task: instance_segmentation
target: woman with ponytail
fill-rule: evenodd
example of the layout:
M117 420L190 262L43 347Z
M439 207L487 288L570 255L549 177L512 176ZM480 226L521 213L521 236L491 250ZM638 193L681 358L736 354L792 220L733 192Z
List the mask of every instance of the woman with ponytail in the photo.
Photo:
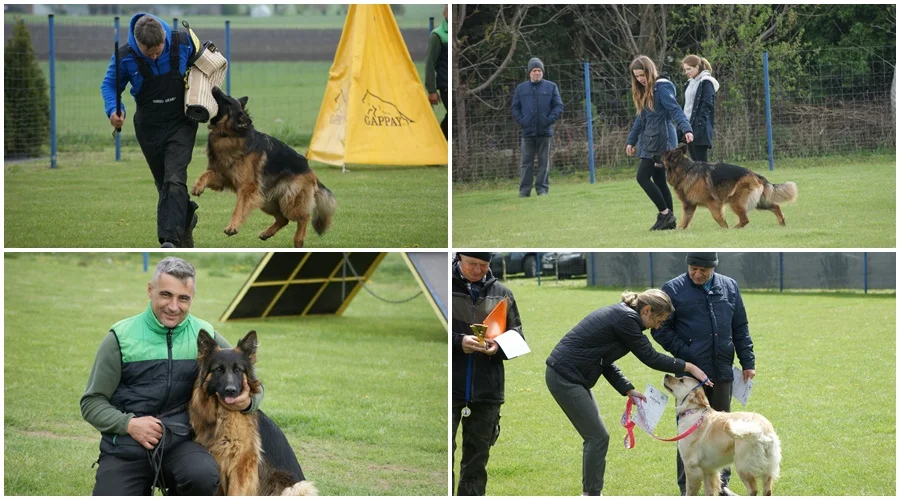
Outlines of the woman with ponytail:
M583 439L582 491L584 495L598 496L603 488L609 434L602 421L597 403L591 391L601 375L623 396L646 400L625 377L614 362L630 352L650 368L669 373L689 372L700 381L707 379L706 374L695 365L657 352L642 331L658 327L674 310L668 295L657 289L649 289L642 293L624 292L620 303L595 310L580 322L560 340L546 361L546 383L552 395Z

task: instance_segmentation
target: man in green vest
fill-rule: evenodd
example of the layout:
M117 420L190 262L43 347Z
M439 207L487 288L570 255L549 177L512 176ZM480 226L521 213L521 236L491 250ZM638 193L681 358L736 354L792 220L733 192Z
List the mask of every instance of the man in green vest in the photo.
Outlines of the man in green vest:
M426 54L426 79L425 84L430 104L435 107L439 102L443 102L447 110L440 127L446 139L448 135L448 118L449 112L448 91L449 82L448 67L448 9L445 5L443 12L444 19L441 25L433 30L430 36Z
M189 310L194 297L196 273L192 265L178 257L167 257L160 261L148 286L149 305L143 313L116 323L101 342L80 405L83 418L102 433L94 495L150 495L155 485L168 494L191 495L215 495L219 482L219 471L214 459L205 448L193 441L187 409L198 372L197 355L197 336L202 328L211 334L221 348L231 348L230 344L215 331L211 324L190 314ZM287 470L299 481L304 479L299 464L284 435L263 413L259 412L260 431L264 449L276 467ZM251 399L246 382L243 391L231 404L221 403L231 411L257 412L263 396L261 392Z

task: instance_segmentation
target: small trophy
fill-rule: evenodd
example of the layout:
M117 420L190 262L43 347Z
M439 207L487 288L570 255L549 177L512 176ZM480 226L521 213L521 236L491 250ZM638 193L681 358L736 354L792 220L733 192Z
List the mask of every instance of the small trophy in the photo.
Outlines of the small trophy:
M483 324L473 324L469 326L472 329L473 333L478 339L481 345L484 346L485 344L485 335L487 330L487 326Z

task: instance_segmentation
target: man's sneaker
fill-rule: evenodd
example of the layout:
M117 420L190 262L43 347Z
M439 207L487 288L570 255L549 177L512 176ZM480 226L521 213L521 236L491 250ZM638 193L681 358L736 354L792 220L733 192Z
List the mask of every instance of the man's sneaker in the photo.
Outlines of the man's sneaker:
M161 248L176 248L176 244L175 246L172 242L166 241L161 245Z
M660 230L672 230L676 228L676 219L673 213L670 211L669 213L664 215L664 218L660 225L657 229Z
M196 212L194 212L190 225L187 228L183 236L182 241L182 246L185 248L193 248L194 246L193 231L197 224L198 220L198 216Z

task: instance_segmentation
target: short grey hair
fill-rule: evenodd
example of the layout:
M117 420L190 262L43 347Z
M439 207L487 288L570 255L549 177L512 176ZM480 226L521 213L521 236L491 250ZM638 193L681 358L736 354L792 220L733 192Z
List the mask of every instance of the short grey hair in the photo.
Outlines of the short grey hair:
M165 42L166 35L165 31L159 21L150 15L144 15L135 23L134 30L134 34L135 38L138 42L146 47L155 47Z
M196 281L196 273L194 267L186 261L177 257L166 257L160 261L157 265L153 276L151 282L157 283L161 274L167 274L172 276L184 283L189 279Z

